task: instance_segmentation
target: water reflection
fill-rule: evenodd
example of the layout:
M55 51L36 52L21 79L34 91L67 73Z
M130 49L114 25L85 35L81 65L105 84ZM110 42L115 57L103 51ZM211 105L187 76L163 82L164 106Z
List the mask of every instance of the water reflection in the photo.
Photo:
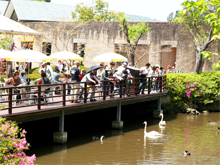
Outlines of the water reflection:
M207 125L207 121L215 121L219 127L220 125L220 121L219 117L220 113L210 113L204 117L203 115L195 116L184 114L179 114L170 120L166 114L166 127L164 128L158 126L158 119L147 119L149 124L147 128L148 132L155 131L162 133L164 136L153 138L144 136L144 131L143 122L140 121L131 125L125 125L124 130L106 130L106 132L102 132L106 138L102 141L98 140L93 142L90 135L81 138L84 143L81 143L79 139L74 139L74 145L71 144L71 137L66 145L54 146L53 150L54 152L37 158L36 164L91 164L209 164L210 162L213 164L220 164L219 159L220 133L218 133L217 126ZM185 157L181 153L187 149L192 155ZM126 131L130 127L136 127L137 124L137 129ZM86 140L90 138L90 141ZM77 145L78 143L82 145Z

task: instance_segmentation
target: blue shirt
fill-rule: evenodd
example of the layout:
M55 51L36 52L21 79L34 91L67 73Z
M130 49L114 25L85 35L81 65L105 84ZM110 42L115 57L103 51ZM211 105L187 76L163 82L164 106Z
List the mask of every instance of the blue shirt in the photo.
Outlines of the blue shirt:
M60 77L62 76L58 74L60 73L53 72L53 76L55 81L57 82L59 77Z

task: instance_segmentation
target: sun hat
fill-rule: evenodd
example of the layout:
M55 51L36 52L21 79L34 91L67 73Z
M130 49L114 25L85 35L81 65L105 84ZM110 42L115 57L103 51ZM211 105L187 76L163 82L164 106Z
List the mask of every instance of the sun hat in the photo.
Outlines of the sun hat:
M111 68L110 67L106 67L105 70L111 70Z
M106 64L103 62L99 62L101 63L99 64L104 66Z
M160 68L160 66L161 65L157 64L154 66Z
M127 63L125 62L123 63L122 64L122 65L126 65L127 67Z

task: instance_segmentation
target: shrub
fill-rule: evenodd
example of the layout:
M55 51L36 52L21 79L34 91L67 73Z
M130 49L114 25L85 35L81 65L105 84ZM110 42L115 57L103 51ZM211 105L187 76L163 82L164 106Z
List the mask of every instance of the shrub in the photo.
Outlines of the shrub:
M8 121L4 118L1 118L0 116L0 142L1 140L0 149L0 164L4 164L7 165L11 164L22 165L33 165L36 158L35 155L30 156L26 156L26 155L24 151L29 149L30 144L28 143L27 142L25 137L26 135L26 131L19 128L16 122L12 121Z
M169 95L170 95L173 102L177 102L182 101L187 104L191 106L195 105L193 104L198 104L203 105L210 104L219 101L220 97L220 89L219 91L220 85L220 72L205 72L198 74L194 75L193 73L179 74L175 74L171 73L167 74L167 86L169 90Z

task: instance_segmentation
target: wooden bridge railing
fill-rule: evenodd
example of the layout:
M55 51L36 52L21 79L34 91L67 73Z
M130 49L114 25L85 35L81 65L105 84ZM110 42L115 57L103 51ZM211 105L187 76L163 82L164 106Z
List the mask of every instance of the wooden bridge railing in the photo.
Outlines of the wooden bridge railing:
M70 101L69 97L77 95L77 99L72 101L77 101L83 103L88 103L88 100L91 98L90 102L95 100L93 99L99 98L99 100L105 100L110 98L119 99L125 97L141 95L148 95L154 93L163 92L166 88L166 75L164 76L155 77L139 78L135 78L123 80L122 81L116 80L108 80L102 81L103 85L96 85L94 88L94 84L90 84L89 82L64 83L41 85L26 86L8 87L0 88L1 93L0 94L0 105L6 105L1 111L8 110L8 114L13 114L13 109L29 107L34 106L40 111L43 105L57 104L57 106L66 106L66 102ZM70 88L71 84L84 84L84 88L80 87L81 88ZM49 99L53 99L53 102L45 101ZM143 89L143 93L139 93L141 88ZM94 97L91 97L91 93L95 93ZM73 94L78 90L82 92ZM15 91L20 91L20 93L15 93ZM21 99L16 98L20 95ZM44 90L49 87L49 90ZM61 105L56 103L62 103ZM72 91L72 93L69 92Z

